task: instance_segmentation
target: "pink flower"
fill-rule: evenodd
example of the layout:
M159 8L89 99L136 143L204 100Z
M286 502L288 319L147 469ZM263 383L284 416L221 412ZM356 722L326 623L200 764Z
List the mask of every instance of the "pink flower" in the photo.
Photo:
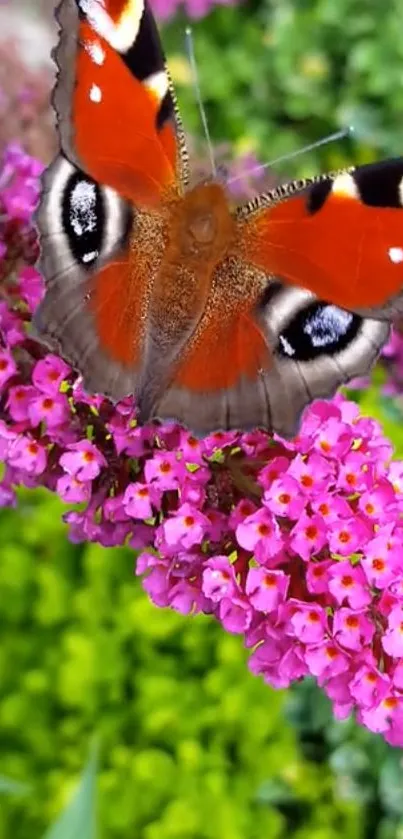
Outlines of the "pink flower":
M287 517L294 520L298 519L304 509L306 503L305 499L300 490L299 484L295 479L288 475L284 476L273 481L270 486L264 493L264 504L275 515L283 517Z
M389 481L383 479L378 485L363 493L359 499L358 504L359 508L365 516L376 521L380 521L384 522L387 518L394 517L397 505L396 495L392 485Z
M128 485L123 496L123 506L126 513L130 516L137 519L144 520L152 518L154 514L153 504L158 505L159 496L155 488L144 483L136 482Z
M239 595L236 595L231 598L224 598L220 601L219 608L219 617L223 626L228 632L237 634L245 632L249 627L251 623L253 614L253 609L248 599Z
M8 457L8 462L14 467L22 469L29 475L39 475L45 471L47 460L46 448L29 435L19 435L12 445Z
M11 418L16 422L27 421L29 418L29 407L33 399L37 394L36 389L30 385L16 385L9 388L7 401L6 405Z
M70 503L79 503L90 500L91 492L90 485L88 482L82 481L75 476L69 475L63 475L57 480L56 491L65 502Z
M353 650L359 650L364 646L368 646L372 639L374 634L375 628L373 624L366 615L365 612L357 612L347 608L341 608L334 613L333 634L335 639L341 647Z
M282 542L279 525L268 510L262 508L246 518L236 527L236 536L240 546L254 553L258 562L265 564L267 560L276 555L280 550L282 546Z
M17 367L11 352L5 349L0 349L0 388L4 387L4 386L10 378L14 376L17 370Z
M301 602L290 600L288 606L291 613L289 620L289 629L286 631L293 635L305 644L309 645L320 643L324 638L327 631L327 618L325 610L321 607L314 604L308 604Z
M194 545L201 544L209 523L208 518L190 505L190 504L186 503L178 508L173 516L166 520L162 526L163 532L163 538L168 546L179 545L187 550Z
M332 567L332 560L323 560L309 563L307 567L306 578L308 592L318 595L325 594L329 591L329 571Z
M351 609L361 609L368 605L371 601L371 596L368 588L367 581L361 567L352 565L349 561L340 561L329 568L329 581L328 588L338 604L341 605L345 603L349 605Z
M329 485L331 473L331 467L328 460L314 452L308 458L304 458L298 453L291 463L288 470L288 475L292 476L298 483L302 492L309 495L324 491Z
M340 464L337 482L338 487L344 490L348 493L352 494L358 491L365 491L370 485L370 477L368 474L368 461L365 455L358 451L354 451L346 455Z
M203 575L203 593L214 602L219 602L224 598L230 598L235 595L239 591L233 567L226 556L217 556L208 560Z
M65 395L61 394L53 395L41 394L29 402L28 409L28 415L33 427L35 427L44 421L49 429L61 425L68 420L70 413L69 405Z
M369 539L371 535L370 529L357 517L352 516L348 519L343 519L333 523L329 537L329 546L331 553L343 556L350 556L363 546Z
M341 460L347 452L351 449L352 436L353 436L351 427L346 423L341 422L337 417L332 416L321 424L314 442L314 449L322 455L326 457L335 457Z
M399 605L391 609L388 619L388 628L382 639L382 644L385 651L389 655L395 658L401 658L403 655L403 605Z
M353 700L361 707L374 707L388 693L390 685L390 679L386 678L378 672L374 661L372 665L363 664L356 672L350 681L349 686L350 694Z
M376 537L367 544L361 565L370 585L375 586L379 589L385 589L401 576L403 569L403 559L401 547L391 545L391 537L385 537L379 530Z
M323 547L327 540L326 528L320 516L316 515L310 516L305 513L303 513L291 532L290 546L295 553L300 555L305 560L309 560L311 556L318 553Z
M403 699L394 693L388 693L377 705L360 709L359 716L360 720L373 732L386 734L386 739L389 740L387 734L391 729L393 730L396 717L400 721L403 705ZM400 742L393 743L395 745L403 745L403 729L400 724Z
M259 611L268 612L278 609L279 605L285 598L289 584L289 579L283 571L269 570L262 567L253 567L249 569L246 581L245 590L253 607Z
M53 354L48 354L34 365L32 376L32 380L36 388L44 394L51 396L55 396L59 394L61 384L67 378L71 371L67 364L63 360Z
M321 516L326 524L331 528L331 523L337 519L344 518L351 518L352 512L352 508L346 499L333 493L318 493L311 502L311 505L314 512Z
M310 672L318 678L318 684L323 685L325 681L331 677L337 676L348 670L349 659L335 643L329 640L318 646L308 647L305 656Z
M106 466L106 460L102 453L89 440L82 440L78 442L68 445L66 453L62 455L59 462L62 467L68 474L78 478L80 480L92 480L98 476L102 467Z
M178 459L175 453L165 452L154 452L153 457L146 462L144 471L146 482L149 483L153 481L160 490L177 490L184 475L184 466Z

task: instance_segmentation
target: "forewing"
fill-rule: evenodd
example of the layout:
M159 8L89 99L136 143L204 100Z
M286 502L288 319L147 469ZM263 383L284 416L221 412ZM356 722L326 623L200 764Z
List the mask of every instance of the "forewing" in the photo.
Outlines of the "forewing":
M156 27L149 6L137 0L61 0L57 15L60 26L59 42L55 52L58 74L54 96L61 150L45 173L37 219L40 235L41 257L39 266L46 283L46 296L35 316L35 324L44 340L70 361L83 375L87 388L119 398L134 390L144 339L145 316L152 283L161 260L165 241L156 209L169 189L181 192L187 178L186 155L180 123Z
M56 15L61 28L59 42L55 52L58 74L54 95L54 104L57 114L62 151L71 161L99 183L110 186L136 205L158 202L162 192L170 187L181 188L186 177L186 150L179 115L154 19L146 0L62 0Z
M244 221L244 258L266 272L282 279L285 283L310 290L319 298L345 309L381 319L391 319L403 312L403 158L396 158L379 163L366 165L349 172L340 173L334 177L323 178L308 186L301 182L299 186L300 192L287 199L287 188L279 201L271 196L262 196L247 207L240 208L239 215Z

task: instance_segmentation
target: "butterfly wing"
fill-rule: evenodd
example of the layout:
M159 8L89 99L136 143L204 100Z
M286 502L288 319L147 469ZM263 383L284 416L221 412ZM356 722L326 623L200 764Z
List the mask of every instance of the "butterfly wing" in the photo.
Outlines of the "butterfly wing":
M267 283L267 278L263 278L267 286L255 306L240 315L238 307L227 320L223 316L226 307L221 307L221 314L183 360L172 385L155 411L161 419L174 419L187 425L197 434L206 434L218 429L250 429L261 427L291 438L297 433L301 414L305 406L316 398L330 397L340 385L367 373L388 337L389 325L384 321L361 317L320 300L309 291L286 286L279 282ZM250 268L244 267L245 275L250 277Z
M276 194L262 196L246 207L240 208L239 214L244 220L244 234L245 258L257 267L282 279L285 283L310 290L319 298L351 311L365 313L374 318L391 319L403 311L403 157L359 167L353 171L340 173L333 177L325 177L306 187L304 182L290 186L291 191L297 187L297 194L287 200L276 200Z
M182 128L154 19L145 0L61 0L57 14L61 32L55 54L58 76L53 98L61 147L59 154L44 175L41 200L37 216L41 248L40 269L46 282L46 294L34 321L43 338L83 373L86 387L118 397L133 391L143 338L144 309L164 245L160 222L155 211L169 190L182 191L187 181L187 158Z
M217 428L252 428L260 425L286 436L295 435L303 407L315 398L332 396L340 385L367 373L389 335L389 321L403 311L403 158L361 167L354 171L282 187L238 210L238 250L240 261L237 271L226 270L218 284L223 288L222 300L215 299L213 309L221 315L184 360L173 386L159 406L161 417L174 416L202 433ZM248 286L241 286L242 294L233 307L230 321L225 318L230 298L229 289L249 274L253 278L254 298L249 300L249 310L240 312Z

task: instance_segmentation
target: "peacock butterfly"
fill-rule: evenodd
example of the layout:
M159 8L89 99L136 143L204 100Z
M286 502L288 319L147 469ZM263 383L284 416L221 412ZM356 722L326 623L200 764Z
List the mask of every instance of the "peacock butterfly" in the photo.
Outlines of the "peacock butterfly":
M41 244L40 268L46 281L47 292L34 321L45 341L82 373L86 388L116 400L134 393L141 422L154 418L178 420L200 435L218 429L263 427L289 437L297 431L302 408L314 398L331 396L340 384L367 372L388 337L391 319L403 313L403 157L343 172L294 182L262 195L246 205L233 208L225 184L213 179L192 185L182 124L154 20L147 0L61 0L57 14L61 32L55 54L58 72L54 98L61 149L45 174L37 219Z

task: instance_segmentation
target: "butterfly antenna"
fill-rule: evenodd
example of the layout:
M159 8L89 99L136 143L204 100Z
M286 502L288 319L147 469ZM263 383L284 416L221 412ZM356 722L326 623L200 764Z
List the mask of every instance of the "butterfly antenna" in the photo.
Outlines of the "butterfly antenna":
M291 152L274 159L267 163L258 165L235 177L227 181L227 186L228 186L250 175L256 174L280 162L292 159L314 149L327 144L344 138L350 136L354 133L354 126L350 126L340 130L329 135L294 152Z
M210 136L206 114L202 100L194 48L194 44L192 31L190 27L187 27L185 31L186 39L186 45L190 66L191 68L193 84L196 95L199 110L204 131L206 140L212 173L215 178L217 172L213 149Z

